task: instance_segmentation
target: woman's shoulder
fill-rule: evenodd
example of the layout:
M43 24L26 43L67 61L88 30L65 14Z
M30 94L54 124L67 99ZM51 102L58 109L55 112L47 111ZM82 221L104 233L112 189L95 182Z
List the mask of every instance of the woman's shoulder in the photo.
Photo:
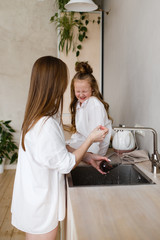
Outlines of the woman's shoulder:
M53 117L43 116L45 117L41 117L38 122L37 121L36 127L38 131L41 129L47 130L48 128L49 130L50 131L51 131L53 127L55 130L55 128L59 128L60 122L59 118L54 116Z

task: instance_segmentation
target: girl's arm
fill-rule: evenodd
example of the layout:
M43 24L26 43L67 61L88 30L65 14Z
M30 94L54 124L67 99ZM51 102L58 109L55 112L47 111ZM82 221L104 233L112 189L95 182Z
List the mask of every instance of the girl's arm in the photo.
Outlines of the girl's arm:
M88 132L92 131L97 125L101 125L107 127L109 131L105 139L106 151L107 153L108 146L107 142L110 142L111 130L111 125L109 120L105 109L102 103L95 97L91 97L89 100L87 107L88 124L87 123L86 128ZM103 155L106 153L101 149L101 147L102 145L98 142L96 143L95 143L90 147L88 151L95 153L101 152L99 153ZM107 125L109 126L106 126ZM104 145L103 146L104 148ZM105 153L102 153L103 152Z

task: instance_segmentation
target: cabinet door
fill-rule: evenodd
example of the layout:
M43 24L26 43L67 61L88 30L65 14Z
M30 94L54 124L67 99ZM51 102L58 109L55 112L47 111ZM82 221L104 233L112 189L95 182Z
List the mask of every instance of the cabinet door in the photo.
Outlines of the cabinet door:
M75 224L73 214L71 203L69 195L69 193L67 193L67 215L66 222L67 220L66 225L66 240L78 240L78 236L77 236ZM64 240L63 238L62 240Z
M69 83L66 91L64 97L64 105L63 116L63 120L65 124L69 124L70 122L69 103L70 105L70 84L72 79L75 74L75 63L78 61L86 61L90 64L93 69L93 74L95 77L98 83L100 91L102 92L102 13L98 11L88 13L90 22L87 26L88 30L87 34L88 38L89 39L85 39L82 43L82 49L78 58L76 56L76 52L74 52L70 51L67 56L66 56L65 52L58 52L58 57L64 61L67 65L69 70ZM98 17L100 17L100 24L97 23ZM93 20L95 20L94 24Z

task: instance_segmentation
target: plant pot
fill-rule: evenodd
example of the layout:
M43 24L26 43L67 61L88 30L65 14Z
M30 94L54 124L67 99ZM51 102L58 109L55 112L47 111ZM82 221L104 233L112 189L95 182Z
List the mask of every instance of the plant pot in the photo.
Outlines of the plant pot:
M1 175L4 171L4 169L5 159L3 159L1 164L0 165L0 173Z

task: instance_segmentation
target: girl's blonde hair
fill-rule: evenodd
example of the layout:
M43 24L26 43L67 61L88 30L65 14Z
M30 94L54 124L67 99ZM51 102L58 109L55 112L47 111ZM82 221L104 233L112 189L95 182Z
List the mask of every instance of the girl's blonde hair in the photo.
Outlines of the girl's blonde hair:
M76 72L77 72L73 78L71 84L71 101L70 105L71 119L71 130L72 132L76 132L76 126L75 122L76 108L77 101L78 101L75 95L74 84L76 80L88 80L88 81L90 84L92 91L92 96L94 96L98 98L103 104L108 115L109 119L111 119L109 116L108 109L109 111L109 104L104 101L103 98L102 94L100 93L99 88L97 82L95 78L92 74L93 71L91 67L88 63L89 62L77 62L75 68Z
M26 134L37 122L40 118L44 116L48 116L48 117L52 116L58 112L60 107L61 118L62 118L63 102L63 95L66 89L68 82L68 78L67 67L65 63L61 60L55 57L49 56L45 56L38 59L34 64L32 69L30 85L29 91L28 98L25 111L24 120L22 126L22 147L25 151L24 139Z

